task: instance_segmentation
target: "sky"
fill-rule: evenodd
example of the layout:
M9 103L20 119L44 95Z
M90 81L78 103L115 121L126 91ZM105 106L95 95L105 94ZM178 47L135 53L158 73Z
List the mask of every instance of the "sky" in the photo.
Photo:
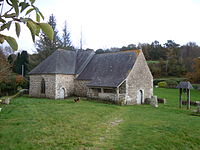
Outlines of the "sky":
M129 44L150 43L156 40L163 44L168 40L173 40L177 43L182 45L192 41L200 45L200 0L36 0L36 6L38 7L45 17L44 22L47 22L50 15L54 13L57 23L57 28L61 36L65 20L67 21L68 29L71 34L71 39L73 44L76 48L80 47L81 30L82 31L83 43L83 48L90 48L95 50L100 48L104 49L112 47L119 47L126 46ZM23 28L20 38L17 40L19 44L19 49L23 49L31 51L35 50L29 31L27 29ZM11 35L15 33L12 31Z

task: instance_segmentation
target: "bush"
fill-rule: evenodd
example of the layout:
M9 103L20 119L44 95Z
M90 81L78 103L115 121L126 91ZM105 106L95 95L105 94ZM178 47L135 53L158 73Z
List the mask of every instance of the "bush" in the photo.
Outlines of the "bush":
M163 81L161 82L159 82L158 85L160 88L167 88L168 87L167 82Z
M153 84L155 85L153 86L158 85L159 82L162 82L166 80L164 79L154 79Z
M1 96L5 96L6 94L6 96L11 95L15 93L16 93L17 89L16 88L16 80L14 75L10 76L9 76L6 78L8 79L1 82L0 83L0 94Z
M8 79L1 82L0 83L0 97L3 96L8 95L6 96L11 95L12 95L16 93L18 90L23 89L28 89L29 85L29 84L28 80L27 80L20 75L18 75L12 74L12 76L8 76L7 78Z
M176 86L177 86L179 82L183 81L187 81L187 79L185 78L179 78L175 77L177 78L166 78L154 79L153 83L155 87L156 84L157 86L159 82L164 82L162 81L167 82L169 88L176 88Z
M165 81L167 84L168 88L176 88L178 84L178 82L174 80L167 80Z
M200 84L192 84L193 88L197 90L200 90Z

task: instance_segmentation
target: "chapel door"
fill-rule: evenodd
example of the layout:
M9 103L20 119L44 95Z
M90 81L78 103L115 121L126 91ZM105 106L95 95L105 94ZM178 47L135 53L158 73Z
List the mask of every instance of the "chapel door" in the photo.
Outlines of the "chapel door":
M138 90L137 93L136 100L137 104L142 104L143 97L143 93L142 90Z
M59 98L62 99L64 99L65 95L65 89L63 88L60 89L60 94Z

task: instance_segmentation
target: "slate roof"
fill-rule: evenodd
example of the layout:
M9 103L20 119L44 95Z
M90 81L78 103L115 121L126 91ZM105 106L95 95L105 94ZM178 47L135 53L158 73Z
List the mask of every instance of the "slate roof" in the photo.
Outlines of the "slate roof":
M129 51L117 52L112 53L96 54L92 51L88 50L89 51L79 51L61 50L61 49L56 51L41 63L29 73L30 75L37 74L76 74L78 75L77 80L89 80L88 86L93 87L116 87L125 80L129 72L132 68L135 62L138 53L133 50Z
M178 88L189 89L193 89L193 88L190 82L180 82L177 87Z
M36 67L29 73L30 75L33 74L58 74L56 73L63 74L75 74L76 55L76 52L74 51L68 50L64 50L58 49L60 50L57 50L51 55Z
M76 63L76 67L75 71L77 75L78 74L83 71L83 70L90 61L94 55L95 53L94 51L90 50L79 50L78 52L77 50Z
M133 51L127 51L123 52L108 53L100 54L95 54L91 61L86 67L83 71L77 78L77 80L91 80L88 85L88 86L93 87L117 87L127 76L129 72L132 68L134 64L137 57L137 54Z

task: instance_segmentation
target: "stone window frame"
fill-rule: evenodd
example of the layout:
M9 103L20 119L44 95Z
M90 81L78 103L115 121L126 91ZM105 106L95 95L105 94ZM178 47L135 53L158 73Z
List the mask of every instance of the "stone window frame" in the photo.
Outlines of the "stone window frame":
M46 86L44 78L42 78L41 83L41 94L45 94L46 90Z

